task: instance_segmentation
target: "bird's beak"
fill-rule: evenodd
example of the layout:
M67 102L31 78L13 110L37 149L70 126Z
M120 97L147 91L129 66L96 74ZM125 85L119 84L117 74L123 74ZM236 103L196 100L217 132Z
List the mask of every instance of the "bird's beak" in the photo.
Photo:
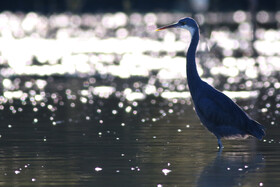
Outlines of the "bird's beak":
M160 31L166 29L173 28L177 28L179 26L177 22L176 24L166 25L168 26L161 27L157 29L156 30L156 31Z

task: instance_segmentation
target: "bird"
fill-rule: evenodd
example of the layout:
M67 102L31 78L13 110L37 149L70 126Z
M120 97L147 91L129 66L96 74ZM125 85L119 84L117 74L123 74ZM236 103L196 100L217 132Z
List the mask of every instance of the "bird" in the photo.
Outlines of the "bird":
M201 79L198 73L196 65L196 52L199 41L200 32L199 27L197 23L194 19L190 17L185 17L187 18L180 19L177 23L161 27L155 30L159 31L172 28L179 28L184 29L189 31L191 35L191 41L188 48L186 55L186 69L187 81L189 89L193 102L196 113L200 120L203 125L212 133L216 136L218 143L218 149L221 150L224 148L221 139L235 139L239 138L244 139L250 136L255 137L260 140L265 136L265 127L261 124L254 120L239 106L227 96L223 93L210 85Z

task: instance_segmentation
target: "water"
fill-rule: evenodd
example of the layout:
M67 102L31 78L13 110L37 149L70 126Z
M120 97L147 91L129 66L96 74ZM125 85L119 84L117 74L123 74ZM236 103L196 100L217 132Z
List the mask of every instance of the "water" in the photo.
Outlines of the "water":
M186 106L182 104L176 104L170 108L166 102L155 100L159 103L154 105L148 100L143 102L139 107L137 115L129 114L123 110L118 109L119 113L115 115L109 114L110 108L118 108L118 100L112 98L103 102L103 111L98 115L96 111L96 105L84 106L82 115L72 108L57 108L57 115L48 115L47 111L39 113L47 115L40 118L28 111L20 113L10 120L11 127L2 125L1 150L1 170L2 176L1 180L3 184L26 185L34 184L51 185L89 185L111 186L115 184L127 186L137 186L178 185L203 186L203 184L213 184L213 186L228 186L239 183L255 185L262 182L267 183L264 172L269 162L273 162L272 168L277 161L277 157L270 144L257 142L253 139L241 141L225 141L225 151L219 155L216 148L216 139L201 126L193 111L191 106ZM167 117L162 117L158 114L152 114L158 107L162 105L161 110L167 110L173 109L173 113L167 115ZM36 116L39 122L31 121ZM48 116L54 116L54 120L50 120ZM216 176L221 177L221 180L217 181ZM156 117L151 119L150 115ZM229 176L233 177L228 181Z
M267 127L267 136L261 141L251 138L244 140L223 140L225 148L221 153L217 152L217 139L201 125L194 111L186 81L184 52L189 41L189 34L178 30L158 33L154 32L155 27L172 22L184 14L153 13L143 14L135 13L129 16L122 13L111 14L81 15L64 14L47 16L30 13L26 15L6 12L0 14L1 31L0 62L1 66L0 119L0 185L7 186L137 186L274 186L279 183L280 164L279 153L279 107L280 93L278 53L263 46L279 45L278 30L261 28L257 30L257 41L253 43L259 56L252 58L251 27L247 21L246 12L238 12L223 15L224 21L212 15L196 15L201 25L201 40L198 53L198 70L203 79L223 91L234 100L255 119ZM214 28L208 31L216 22L224 26ZM267 19L267 23L259 21L263 25L278 21Z
M96 111L96 105L84 106L82 115L75 109L58 108L56 116L47 114L40 118L28 111L20 113L9 121L5 119L5 125L1 124L2 129L1 146L1 180L3 185L11 184L16 185L85 185L112 186L116 184L123 186L155 186L159 185L168 186L180 185L195 186L210 186L235 186L239 184L253 186L258 186L261 182L269 186L279 181L278 177L273 178L272 175L278 175L278 142L273 143L261 142L251 139L240 141L225 141L226 148L220 155L216 148L216 139L201 126L193 111L191 106L179 104L169 107L167 103L157 100L158 104L153 105L149 100L143 101L137 115L129 114L122 110L116 115L109 114L109 107L118 109L118 100L112 98L104 101L103 106L104 111L98 115ZM161 109L168 111L171 107L174 111L163 118L158 114L152 114L158 107L162 105ZM39 120L35 123L31 120L35 117ZM54 116L54 120L49 119L49 116ZM11 124L10 129L6 124ZM151 119L150 115L156 117ZM56 125L52 124L55 120Z

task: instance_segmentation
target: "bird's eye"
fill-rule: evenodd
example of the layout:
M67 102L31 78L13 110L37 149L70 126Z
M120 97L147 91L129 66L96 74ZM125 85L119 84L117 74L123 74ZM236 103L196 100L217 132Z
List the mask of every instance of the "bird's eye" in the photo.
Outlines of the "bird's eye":
M183 20L179 21L179 24L184 25L188 24L185 22L187 21L181 21Z

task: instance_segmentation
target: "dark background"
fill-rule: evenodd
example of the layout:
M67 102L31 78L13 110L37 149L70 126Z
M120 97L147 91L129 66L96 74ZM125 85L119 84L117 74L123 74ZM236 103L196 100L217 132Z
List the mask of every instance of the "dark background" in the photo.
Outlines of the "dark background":
M24 12L28 12L32 11L44 13L61 12L69 11L74 12L96 12L121 11L128 12L137 11L141 12L154 11L192 11L190 0L11 0L7 1L0 1L0 11L3 11L7 10L15 12L18 11ZM253 6L257 5L257 10L277 11L280 10L280 0L208 0L209 4L208 11L217 11L221 12L226 11L245 10L249 10Z

